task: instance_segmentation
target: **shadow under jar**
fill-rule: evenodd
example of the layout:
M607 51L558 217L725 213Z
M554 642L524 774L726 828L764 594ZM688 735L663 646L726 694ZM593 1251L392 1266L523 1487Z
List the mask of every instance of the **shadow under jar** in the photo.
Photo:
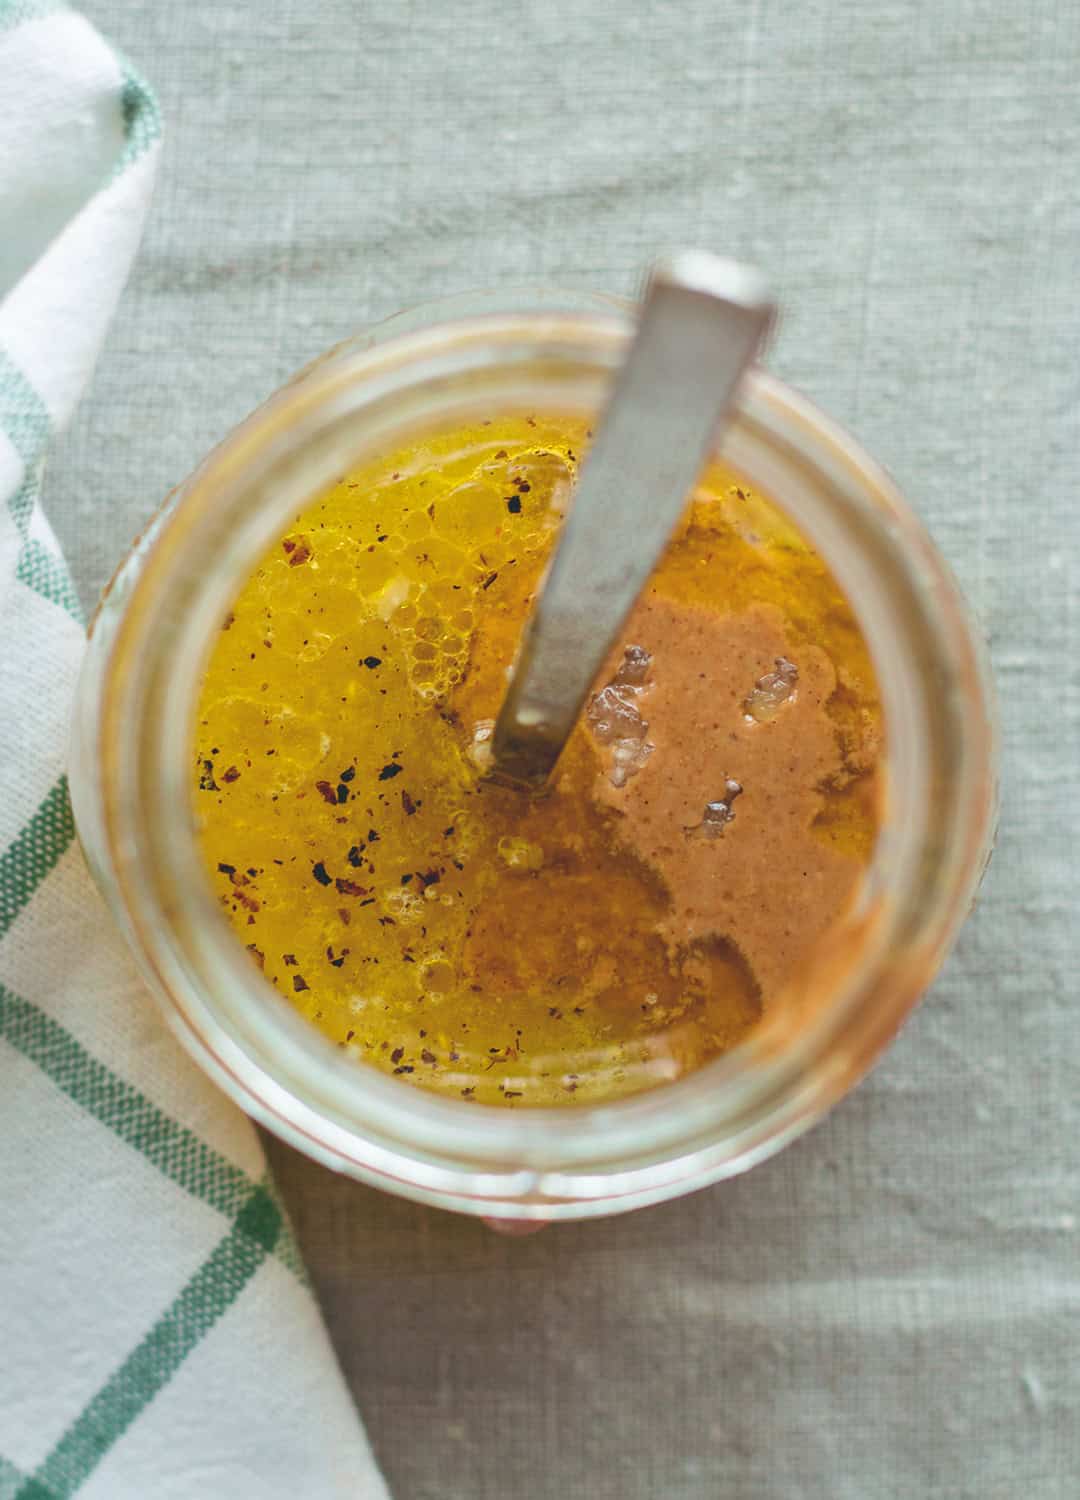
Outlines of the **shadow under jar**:
M804 1130L860 1078L932 979L970 907L989 854L996 810L992 699L981 648L954 580L924 531L884 473L809 403L760 370L750 373L716 460L774 505L822 559L852 610L872 661L884 729L875 838L851 902L786 993L723 1055L619 1098L586 1088L562 1105L509 1108L423 1087L365 1061L311 1023L261 973L228 921L207 871L192 795L194 727L208 660L235 601L263 557L341 477L434 434L481 424L493 414L570 415L586 425L600 408L633 332L633 307L609 299L552 293L467 297L403 315L330 351L288 383L225 439L167 502L114 576L95 618L76 705L71 760L72 804L88 862L173 1029L201 1066L254 1118L323 1164L408 1197L495 1220L539 1222L619 1212L681 1194L749 1168ZM339 766L324 773L332 801Z

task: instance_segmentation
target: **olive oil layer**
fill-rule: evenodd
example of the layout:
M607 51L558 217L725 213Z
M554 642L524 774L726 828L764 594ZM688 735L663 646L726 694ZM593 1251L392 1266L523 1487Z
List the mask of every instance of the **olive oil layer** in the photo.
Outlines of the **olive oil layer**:
M437 435L342 479L266 554L237 599L209 659L194 727L192 796L206 868L227 918L269 981L332 1040L365 1063L455 1097L512 1105L582 1103L636 1091L690 1070L740 1041L771 999L730 926L681 944L665 875L636 851L610 781L608 749L585 722L573 734L551 794L536 802L482 779L485 739L590 434L577 418L511 415ZM881 715L867 649L850 609L821 560L775 508L717 467L707 472L648 592L654 608L761 630L795 665L812 652L830 678L823 700L836 767L813 791L811 836L850 868L849 894L868 858L876 830L875 774ZM657 745L647 774L663 774L664 724L649 724ZM672 848L694 850L697 829L672 829ZM748 701L759 669L749 662L724 664L745 676ZM738 899L739 869L724 867L727 895ZM816 918L822 927L841 916L846 896Z

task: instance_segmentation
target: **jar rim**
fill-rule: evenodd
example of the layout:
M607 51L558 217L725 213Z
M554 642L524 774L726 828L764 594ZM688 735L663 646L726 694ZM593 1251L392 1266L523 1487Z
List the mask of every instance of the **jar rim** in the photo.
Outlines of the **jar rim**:
M993 821L993 734L988 677L961 596L943 560L889 478L849 437L800 396L760 369L750 373L715 455L772 498L817 548L850 598L875 660L883 693L890 774L904 807L872 860L861 966L837 984L832 1004L779 1050L757 1038L669 1085L604 1104L512 1111L434 1096L345 1057L260 976L215 907L198 859L187 789L188 733L207 643L267 541L334 475L417 425L540 387L577 407L604 390L633 328L629 304L602 297L548 294L543 306L521 310L516 292L495 294L480 311L446 321L424 308L321 356L236 429L199 467L160 526L117 628L100 716L105 818L110 854L134 947L183 1042L249 1113L324 1163L427 1201L497 1216L553 1218L614 1211L672 1195L746 1167L803 1130L862 1074L914 1004L966 914L985 859ZM906 645L881 669L892 631ZM207 545L217 547L213 570L198 570Z

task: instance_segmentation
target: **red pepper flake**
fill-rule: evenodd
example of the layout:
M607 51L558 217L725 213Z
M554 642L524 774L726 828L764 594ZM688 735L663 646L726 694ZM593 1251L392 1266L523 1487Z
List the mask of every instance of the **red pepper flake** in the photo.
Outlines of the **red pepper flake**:
M333 786L327 780L320 780L315 783L316 788L325 801L331 805L336 806L338 801L336 792Z
M338 908L338 915L344 925L349 925L351 919L351 915L347 908Z
M298 961L295 954L290 953L282 954L283 961L286 966L297 967L298 965Z
M435 1064L436 1060L435 1056L430 1050L425 1048L421 1053L421 1060L427 1064Z
M218 871L232 877L236 872L235 866L220 861L217 866Z
M260 911L260 901L248 896L238 889L235 893L235 899L247 910L254 913Z
M323 886L329 886L332 882L332 878L328 873L323 862L321 861L314 864L312 872L315 879Z
M222 631L227 630L231 627L235 620L235 612L230 611L226 617L221 627Z
M415 1070L413 1065L400 1065L393 1070L395 1075L406 1074L412 1074Z
M365 896L368 894L367 889L347 879L338 877L335 881L335 887L340 894L355 896Z
M392 761L384 765L378 774L379 781L386 781L392 779L402 772L403 768L400 764Z
M362 659L362 665L371 670L377 669L382 663L382 659L373 655L369 655Z
M346 1037L346 1041L351 1041L355 1036L355 1031L352 1029L348 1029Z
M310 545L302 538L295 539L286 538L282 544L288 558L289 566L296 567L306 563L312 555Z
M474 1097L475 1091L474 1085L473 1086L465 1087L460 1090L461 1095L463 1098L470 1099Z
M298 993L306 991L310 988L302 975L297 974L293 976L293 985L294 991Z
M549 1017L556 1020L562 1019L563 1015L562 1011L555 1007L549 1007L548 1012Z
M521 1097L523 1096L521 1091L515 1091L503 1088L503 1097L508 1099Z
M214 765L212 759L202 759L202 765L203 769L198 784L200 790L211 791L218 791L219 789L214 779Z
M239 779L241 773L237 767L234 765L228 768L223 774L222 779L225 783L232 783Z
M375 898L370 897L360 902L360 907L365 907L375 903Z
M394 919L388 916L382 916L377 919L380 926L396 925Z
M498 576L498 572L493 570L482 583L482 589L486 591L496 580Z
M411 816L417 811L417 805L407 791L403 790L401 795L403 808L406 815Z
M256 960L260 968L263 969L265 965L265 955L254 943L246 945L247 951L251 953Z
M391 1054L391 1061L396 1064L399 1063L404 1055L404 1047L399 1045Z

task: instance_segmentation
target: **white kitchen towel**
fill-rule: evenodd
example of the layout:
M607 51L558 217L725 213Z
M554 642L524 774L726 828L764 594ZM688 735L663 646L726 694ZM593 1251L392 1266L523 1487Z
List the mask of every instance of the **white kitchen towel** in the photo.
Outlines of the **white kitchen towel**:
M48 438L66 423L87 381L138 243L154 177L160 130L156 106L148 89L82 17L57 4L0 0L0 905L0 1500L339 1500L373 1500L386 1494L336 1363L252 1125L203 1078L169 1035L115 936L75 844L64 773L66 723L85 638L76 596L38 497Z

